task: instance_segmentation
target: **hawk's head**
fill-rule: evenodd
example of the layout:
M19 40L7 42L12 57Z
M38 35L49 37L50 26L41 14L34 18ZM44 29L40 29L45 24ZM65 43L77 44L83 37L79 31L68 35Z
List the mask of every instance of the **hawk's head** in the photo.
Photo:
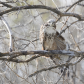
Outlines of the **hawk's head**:
M56 29L56 20L52 19L51 19L47 21L47 26L55 27Z
M48 34L56 34L56 20L52 19L48 20L46 24L44 26L44 32L46 32Z

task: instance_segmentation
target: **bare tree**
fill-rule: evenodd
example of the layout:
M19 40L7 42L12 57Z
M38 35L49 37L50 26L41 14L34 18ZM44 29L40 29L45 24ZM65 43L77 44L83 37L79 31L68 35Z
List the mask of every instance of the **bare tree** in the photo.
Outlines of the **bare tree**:
M84 15L83 17L84 9L83 11L84 4L84 0L2 0L4 1L0 1L0 51L1 49L0 54L0 84L47 84L84 84L84 71L83 73L84 67L83 65L84 61L83 62L84 55L84 50L83 46L84 42L84 28L83 30L84 22ZM57 29L61 36L62 34L69 45L71 49L67 50L50 50L52 51L41 50L41 46L42 46L39 40L39 34L40 26L45 23L48 19L52 19L51 18L56 20ZM56 55L54 54L65 55L66 55L70 57L70 58L66 63L59 65L55 65L51 59L50 59L49 55ZM62 66L67 66L70 68L66 70L66 73L69 75L63 76L63 74L60 70L60 67L64 67Z

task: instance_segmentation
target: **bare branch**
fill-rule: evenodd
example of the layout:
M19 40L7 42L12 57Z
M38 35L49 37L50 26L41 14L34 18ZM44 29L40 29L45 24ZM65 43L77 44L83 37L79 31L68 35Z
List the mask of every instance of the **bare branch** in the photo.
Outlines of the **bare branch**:
M2 4L7 7L10 8L12 8L12 6L4 2L1 2L0 0L0 4Z
M68 11L75 5L84 0L78 0L78 1L71 5L66 11L67 12Z
M30 84L31 84L26 78L22 77L15 72L6 62L5 63L12 72L20 78L23 79Z
M84 16L83 18L81 15L74 13L68 13L64 12L64 13L60 11L56 8L53 8L48 6L40 5L31 5L27 6L23 6L13 7L11 9L0 12L0 16L2 16L4 14L14 11L25 9L46 9L51 11L61 16L61 17L65 16L69 16L74 17L81 21L83 21L84 20Z
M75 23L79 21L79 20L73 22L72 23L60 32L59 36L63 33L71 26Z
M80 51L80 52L73 51L59 50L54 50L48 51L44 50L40 50L38 51L16 51L3 53L0 53L0 57L5 56L18 55L29 55L38 54L42 56L45 56L57 54L63 55L74 56L84 55L84 52Z
M9 25L6 20L2 17L1 18L1 19L6 27L8 31L10 39L9 46L10 53L13 49L14 51L14 42L13 41L14 37L13 37L11 29Z
M81 52L72 51L58 50L53 50L49 51L43 50L45 51L40 50L42 51L22 51L14 52L16 51L12 52L0 53L0 60L11 61L11 62L22 63L32 61L32 60L37 58L38 57L42 56L49 57L51 55L59 54L60 55L65 55L70 56L74 58L75 57L80 57L80 56L84 57L83 54L84 56L84 52L79 51ZM32 55L35 54L33 55L38 54L37 56L34 56L27 60L20 60L15 57L17 57L21 55ZM3 56L7 56L7 58L5 57ZM8 57L9 56L11 57Z
M14 60L13 58L15 57L4 58L0 58L0 60L11 62L22 63L27 63L41 56L38 55L36 56L34 56L29 59L25 60L21 60L16 58ZM17 57L17 56L16 55L16 57Z
M51 67L47 68L44 68L33 73L34 74L29 75L29 77L31 77L35 75L44 71L50 70L53 69L60 67L67 66L74 65L81 61L83 58L82 56L80 59L73 63L67 63L69 64L65 63L67 64L63 64Z
M62 77L63 76L63 72L61 75L55 84L59 84L58 83Z

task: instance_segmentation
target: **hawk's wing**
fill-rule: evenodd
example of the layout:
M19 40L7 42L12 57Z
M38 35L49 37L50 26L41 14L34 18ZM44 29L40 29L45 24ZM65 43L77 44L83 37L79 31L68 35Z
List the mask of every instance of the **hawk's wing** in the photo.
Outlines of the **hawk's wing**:
M57 50L65 50L66 48L66 46L65 39L60 35L59 34L57 31L55 41L57 45ZM54 54L51 58L56 65L64 63L66 63L67 59L68 61L68 56L64 55L57 55L55 56Z
M57 31L55 40L57 45L57 50L62 50L66 49L65 39L60 35L59 34Z

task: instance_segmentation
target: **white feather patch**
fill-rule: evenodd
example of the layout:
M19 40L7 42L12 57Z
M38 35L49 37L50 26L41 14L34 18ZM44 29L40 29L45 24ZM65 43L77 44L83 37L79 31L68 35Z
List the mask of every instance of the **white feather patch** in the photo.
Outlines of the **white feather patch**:
M45 32L49 34L56 34L56 31L54 27L49 26L43 30L45 31Z

